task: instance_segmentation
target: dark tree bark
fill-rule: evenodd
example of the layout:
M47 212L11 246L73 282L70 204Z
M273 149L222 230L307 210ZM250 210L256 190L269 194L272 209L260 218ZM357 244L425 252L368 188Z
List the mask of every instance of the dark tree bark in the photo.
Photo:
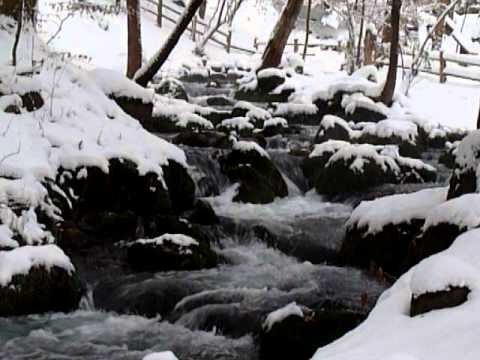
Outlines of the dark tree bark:
M206 14L207 4L207 0L204 0L199 9L199 15L201 19L204 19Z
M181 36L187 28L204 0L191 0L176 25L172 32L162 47L146 65L138 71L135 77L135 81L142 86L147 86L148 82L152 80L155 75L164 63L178 42Z
M371 65L375 63L376 37L370 30L371 29L367 29L364 40L364 65Z
M401 12L402 0L393 0L392 3L391 22L391 26L392 32L390 48L389 65L386 82L379 100L388 106L392 105L396 82L397 75L398 57L399 40L400 22L400 18Z
M19 6L17 10L17 19L18 17L17 24L17 29L16 31L14 44L12 50L12 65L15 66L17 65L17 50L20 39L21 33L22 32L23 20L24 0L19 0Z
M139 0L127 0L128 22L128 50L127 73L127 77L133 78L137 71L141 68L142 64L142 55L141 32L140 7Z
M356 66L359 67L361 66L361 48L363 37L364 28L365 22L365 0L362 0L362 7L361 20L359 34L357 49L356 62Z
M22 12L18 11L21 5L24 9L25 17L35 23L35 17L37 2L39 0L25 0L22 5L22 1L18 0L0 0L0 13L7 16L12 17L16 20L20 20Z
M479 129L480 131L480 100L479 103L479 111L477 121L477 129Z
M273 31L272 35L263 54L262 62L258 70L259 70L271 67L277 67L280 65L282 56L290 34L294 27L303 4L303 0L288 0Z
M304 48L303 55L303 59L305 60L307 55L309 38L310 32L310 26L311 12L312 0L308 0L307 14L306 21L306 31Z

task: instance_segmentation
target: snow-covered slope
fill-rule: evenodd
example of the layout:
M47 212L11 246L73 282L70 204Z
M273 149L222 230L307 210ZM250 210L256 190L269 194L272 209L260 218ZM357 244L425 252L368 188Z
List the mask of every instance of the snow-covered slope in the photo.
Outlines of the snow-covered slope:
M443 252L428 258L404 275L387 291L382 295L366 321L357 328L332 344L318 350L312 360L450 360L454 359L477 360L480 353L480 346L476 330L480 325L480 298L479 294L480 276L480 230L476 229L461 235L450 248ZM466 302L456 307L432 311L414 317L410 317L410 304L413 294L417 295L442 290L447 290L449 286L467 286L471 291Z

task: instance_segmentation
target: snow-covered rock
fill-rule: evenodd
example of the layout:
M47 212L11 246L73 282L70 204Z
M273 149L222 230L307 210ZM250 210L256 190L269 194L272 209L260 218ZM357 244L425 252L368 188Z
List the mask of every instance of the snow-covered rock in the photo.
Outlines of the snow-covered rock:
M397 276L405 271L407 258L414 245L415 240L422 232L423 224L431 209L443 203L446 199L448 188L436 188L423 190L413 193L387 196L370 201L363 201L353 212L347 223L347 234L341 250L341 257L346 263L367 268L374 264L382 269L386 273Z
M480 229L474 229L458 237L448 249L425 260L398 279L394 285L382 295L366 321L357 328L337 341L318 350L313 359L318 360L372 360L397 358L399 354L405 354L399 359L446 360L458 358L465 360L477 360L480 347L476 333L471 331L480 323L479 315L480 309L479 282L480 276ZM420 316L410 316L413 299L420 299L424 294L439 295L435 300L432 296L424 297L426 306L421 306L427 312ZM452 291L459 288L469 289L454 295ZM446 290L443 294L439 289ZM439 307L440 302L444 305Z
M54 245L44 245L42 246L25 246L7 251L0 251L0 316L6 316L32 314L53 311L70 311L76 309L79 303L82 292L80 283L74 268L70 260L61 249Z
M239 183L238 192L233 201L249 203L270 203L277 197L284 197L288 195L288 188L281 174L272 162L268 153L255 142L242 141L238 141L233 145L231 153L220 159L222 172L226 174L230 181Z
M217 261L215 253L210 248L207 242L195 239L187 235L181 234L170 234L166 233L158 237L150 239L140 239L128 244L128 258L129 262L135 269L145 271L186 270L192 270L204 268L214 267Z
M178 360L174 353L170 351L166 351L162 352L158 352L147 355L142 359L144 360Z
M321 194L333 195L363 190L386 183L405 183L428 182L436 179L436 169L419 160L401 157L396 146L375 146L367 144L353 144L343 141L331 141L316 145L309 157L304 161L303 170L311 185Z

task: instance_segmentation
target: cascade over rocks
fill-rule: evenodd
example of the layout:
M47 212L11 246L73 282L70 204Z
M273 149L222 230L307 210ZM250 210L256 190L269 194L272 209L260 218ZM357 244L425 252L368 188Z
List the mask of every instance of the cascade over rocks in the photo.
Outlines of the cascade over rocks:
M239 202L259 204L271 203L277 197L286 197L288 194L287 186L281 174L273 164L267 153L254 142L249 142L241 141L236 143L230 153L219 160L221 165L222 171L228 177L230 181L239 183L238 193L233 200Z

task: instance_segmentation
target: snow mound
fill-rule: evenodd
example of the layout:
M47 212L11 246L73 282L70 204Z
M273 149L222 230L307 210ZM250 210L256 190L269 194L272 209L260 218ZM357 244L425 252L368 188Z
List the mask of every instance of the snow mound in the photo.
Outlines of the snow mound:
M424 226L424 231L429 228L444 223L453 224L457 225L460 229L471 229L480 225L480 194L467 194L456 198L452 199L437 206L431 210L426 218Z
M165 241L176 245L180 247L186 247L197 246L200 244L196 240L186 235L182 234L168 234L168 233L152 239L139 239L130 244L138 243L139 244L151 244L155 245L160 246L164 245Z
M264 124L263 128L273 127L280 126L286 128L288 127L288 121L282 118L276 117L265 121Z
M184 128L191 127L198 127L204 129L213 129L214 127L212 123L208 120L198 115L186 112L185 113L181 113L178 117L178 121L176 122L176 126Z
M436 188L423 190L409 194L399 194L384 197L370 201L364 201L357 207L356 207L347 223L348 228L356 227L361 229L366 228L364 235L375 234L381 231L387 225L391 224L395 225L403 223L409 223L415 219L425 219L429 210L445 201L447 196L448 188Z
M466 287L470 289L478 289L480 284L480 275L479 270L453 256L445 255L441 255L428 258L423 261L413 270L410 284L410 288L414 298L427 293L431 293L448 290L451 287Z
M46 245L42 246L25 246L8 251L0 251L0 286L7 286L15 275L26 275L34 267L44 267L48 270L55 266L63 269L70 273L71 273L75 270L73 265L70 260L60 248L54 245Z
M224 120L218 125L217 124L217 128L221 128L239 131L246 130L254 130L254 125L249 121L251 120L247 117L237 117L233 118Z
M301 307L296 304L296 302L293 302L277 310L270 313L267 317L263 324L263 328L268 332L277 323L281 322L285 319L290 316L297 316L303 318L304 316L303 312Z
M231 149L242 152L255 151L260 154L260 155L265 157L270 158L270 157L266 151L259 145L255 142L251 141L236 141Z
M152 353L144 357L143 360L178 360L178 359L174 354L174 353L170 351L166 351L164 352L160 352Z
M423 261L401 277L392 287L383 294L365 322L352 331L333 343L319 349L312 360L375 360L394 359L449 360L453 359L476 360L480 351L480 345L476 332L471 330L480 326L480 300L478 283L480 278L480 229L474 229L463 234L457 238L450 248ZM467 303L454 308L431 312L423 316L409 317L412 295L443 289L447 286L463 284L471 288Z

